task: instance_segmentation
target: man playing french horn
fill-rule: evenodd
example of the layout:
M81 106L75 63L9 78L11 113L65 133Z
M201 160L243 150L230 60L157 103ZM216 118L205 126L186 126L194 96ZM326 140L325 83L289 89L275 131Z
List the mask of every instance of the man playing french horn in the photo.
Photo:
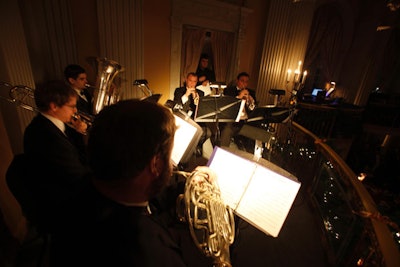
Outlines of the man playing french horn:
M187 266L175 238L167 229L151 206L151 199L155 198L168 183L172 175L171 156L176 128L174 116L166 107L147 101L125 100L104 108L96 117L89 136L88 149L90 166L93 171L90 182L64 212L66 217L58 227L52 240L55 254L51 258L57 266L72 266L77 263L84 266ZM209 172L208 166L198 169L205 173ZM213 182L214 176L210 171L207 175Z

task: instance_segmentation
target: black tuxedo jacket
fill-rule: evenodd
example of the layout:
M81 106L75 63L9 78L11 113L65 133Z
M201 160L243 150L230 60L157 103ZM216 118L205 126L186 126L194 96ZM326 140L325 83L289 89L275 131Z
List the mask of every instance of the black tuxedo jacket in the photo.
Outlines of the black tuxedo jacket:
M231 86L224 89L224 95L232 96L235 97L239 95L240 90L238 90L236 86ZM253 98L256 103L256 101L255 90L246 88L249 92L249 93Z
M187 112L191 111L193 112L192 117L193 119L196 109L196 105L194 104L194 100L192 95L189 96L188 100L184 105L182 102L182 97L186 92L186 87L179 87L181 88L176 88L174 92L174 101L178 104L182 105L183 109L183 111ZM204 96L204 92L202 90L196 89L196 91L199 95L199 97L203 97Z
M166 228L154 213L150 215L145 207L131 207L119 204L100 194L93 185L89 185L77 196L65 212L65 219L60 223L52 237L52 248L50 252L51 266L78 266L138 266L149 267L156 266L175 267L186 266L183 261L181 251L177 244Z
M80 111L90 115L91 114L93 114L93 101L92 97L90 93L87 89L83 89L82 91L81 89L81 93L82 94L86 97L87 101L81 97L81 95L79 96L77 103L77 107L78 111Z
M27 127L24 133L24 153L29 166L31 176L29 180L31 183L32 191L39 208L38 215L40 222L46 224L45 228L50 224L51 216L57 210L61 209L64 204L79 191L84 180L84 176L89 173L89 169L86 164L84 153L79 150L68 137L49 120L39 113Z

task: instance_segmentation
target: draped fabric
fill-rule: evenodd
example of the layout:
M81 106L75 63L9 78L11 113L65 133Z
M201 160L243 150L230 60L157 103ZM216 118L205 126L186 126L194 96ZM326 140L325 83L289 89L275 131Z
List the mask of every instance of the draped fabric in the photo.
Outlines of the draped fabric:
M304 68L310 70L310 75L305 88L312 88L315 86L323 86L325 82L334 81L338 79L342 65L343 60L344 59L337 55L341 55L340 51L343 47L343 29L342 20L337 9L333 6L329 5L323 7L316 11L313 23L305 58Z
M184 28L183 31L182 41L181 74L181 85L183 85L183 81L185 80L187 73L196 71L206 40L206 35L210 30L195 28ZM225 82L226 80L233 51L234 37L233 33L218 31L211 31L210 38L212 53L211 57L213 61L214 70L216 77L216 81Z
M182 86L187 74L190 72L196 72L196 71L202 50L205 41L206 35L206 30L202 29L188 28L183 28L182 44L181 79L181 86Z
M398 51L400 46L400 31L397 29L390 31L390 38L384 54L384 61L382 65L382 69L379 76L380 80L378 80L378 85L381 86L384 91L388 93L395 92L400 86L400 80L396 74L396 73L400 73L400 55Z
M233 33L225 32L213 32L211 35L211 44L213 53L214 65L214 71L216 76L216 80L220 82L225 82L228 74L229 69L228 67L230 63L233 49L234 38Z

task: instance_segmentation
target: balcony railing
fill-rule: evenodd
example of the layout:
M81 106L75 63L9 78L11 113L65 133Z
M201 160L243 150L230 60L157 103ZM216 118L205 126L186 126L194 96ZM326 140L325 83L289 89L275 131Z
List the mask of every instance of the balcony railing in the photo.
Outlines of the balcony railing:
M299 179L307 193L309 203L313 208L316 219L321 227L319 229L329 261L332 266L384 266L391 267L400 266L399 230L388 222L387 218L379 213L377 206L365 187L355 174L338 154L322 140L311 132L295 122L287 124L280 124L276 126L274 142L269 144L270 148L264 151L263 157L267 159L293 174Z

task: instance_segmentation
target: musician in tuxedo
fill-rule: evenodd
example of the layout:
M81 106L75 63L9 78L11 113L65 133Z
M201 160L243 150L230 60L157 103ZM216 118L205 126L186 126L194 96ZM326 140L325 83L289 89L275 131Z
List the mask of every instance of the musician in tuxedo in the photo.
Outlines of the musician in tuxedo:
M201 90L196 88L198 78L197 73L191 72L186 75L185 85L182 87L176 88L174 92L174 102L182 107L182 110L188 114L193 120L194 118L197 106L199 102L200 97L204 97L204 92ZM203 133L197 146L196 151L196 155L201 156L202 154L202 146L205 141L211 136L211 130L203 123L199 123L203 130Z
M39 112L33 119L24 131L24 155L29 166L23 166L30 169L29 186L38 208L34 213L37 220L38 227L50 231L54 219L57 215L57 212L62 210L64 206L79 189L83 182L83 178L89 171L87 164L85 151L81 151L69 137L69 134L74 133L77 129L83 132L86 126L79 121L72 120L72 115L77 112L77 93L63 81L49 81L37 87L34 92L35 103ZM69 124L74 127L66 125Z
M90 115L86 117L89 117L93 114L93 98L91 93L89 92L88 87L87 75L85 69L79 65L75 64L69 64L64 70L64 77L67 83L76 92L78 97L77 102L77 109L80 114ZM87 139L86 132L79 134L78 132L70 133L70 139L72 139L75 144L80 147L79 149L84 151L86 149ZM80 120L80 115L75 113L75 120ZM82 124L86 124L86 122L81 121Z
M250 89L248 88L249 78L250 78L249 74L245 72L240 72L237 76L235 83L235 85L231 86L228 87L224 89L224 95L227 95L244 99L248 100L248 105L257 103L256 102L256 98L254 89ZM246 91L242 92L243 90L247 90L247 93Z
M52 237L51 266L186 266L183 260L180 248L156 212L150 205L150 200L159 194L171 178L172 172L171 155L176 127L173 114L164 106L149 101L123 100L102 110L95 119L89 136L88 149L90 166L93 171L91 182L71 204L70 208L64 211L68 215Z
M256 105L256 99L254 90L248 88L249 78L249 74L246 72L242 72L237 75L235 85L224 88L224 95L232 96L246 101L245 108L239 112L241 112L240 122L229 122L225 123L220 127L222 128L221 135L221 146L229 147L232 137L237 136L241 128L246 122L248 115L251 111L255 109Z
M181 105L183 111L187 113L192 118L194 118L195 113L199 100L199 98L204 96L204 92L199 89L196 89L196 86L198 79L197 73L191 72L186 75L185 83L183 87L176 88L174 92L174 101L179 105Z
M64 76L66 81L77 93L79 97L77 103L77 108L79 111L90 115L93 114L93 98L87 87L88 83L87 76L85 69L79 65L75 64L69 64L64 70Z

